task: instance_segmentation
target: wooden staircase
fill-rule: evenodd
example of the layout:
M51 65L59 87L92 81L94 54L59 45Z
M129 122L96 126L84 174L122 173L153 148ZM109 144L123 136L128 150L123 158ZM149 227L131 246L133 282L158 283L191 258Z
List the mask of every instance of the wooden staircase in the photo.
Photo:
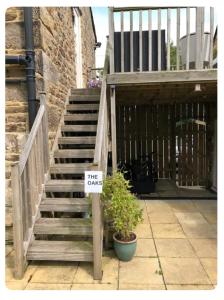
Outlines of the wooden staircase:
M29 245L27 252L27 260L51 260L74 261L93 261L93 232L90 201L86 197L84 191L84 171L89 169L93 162L96 137L100 95L100 89L74 89L65 110L63 121L60 128L60 134L57 140L57 146L53 154L53 159L49 171L49 179L45 182L44 191L39 208L40 214L34 224L33 230L34 238Z

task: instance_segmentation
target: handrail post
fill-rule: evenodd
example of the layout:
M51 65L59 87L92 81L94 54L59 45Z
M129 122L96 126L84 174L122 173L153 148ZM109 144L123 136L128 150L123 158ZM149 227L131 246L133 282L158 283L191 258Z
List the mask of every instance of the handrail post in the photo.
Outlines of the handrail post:
M15 258L14 275L16 279L21 279L23 276L26 265L26 260L24 255L23 236L23 223L22 200L22 191L21 180L19 164L17 162L16 164L12 166L12 187L13 199L12 197L13 203L13 238L15 254Z
M109 7L109 34L110 50L110 74L113 73L114 73L114 19L113 8L111 7Z
M111 86L111 96L110 94L111 102L111 129L112 147L112 166L113 172L116 172L117 168L117 151L116 134L116 109L115 92L115 86Z
M100 194L98 193L93 193L91 194L92 202L92 218L93 238L93 255L94 275L94 279L97 280L101 280L102 278L102 260L103 232L102 210L101 205ZM98 171L98 166L99 165L95 164L91 167L91 171L92 170Z
M48 137L48 121L47 108L46 97L46 93L45 91L41 91L40 94L40 104L44 106L45 110L44 109L43 122L43 136L44 142L43 140L44 151L43 156L44 154L44 173L46 174L49 168L49 160L50 162L49 155Z

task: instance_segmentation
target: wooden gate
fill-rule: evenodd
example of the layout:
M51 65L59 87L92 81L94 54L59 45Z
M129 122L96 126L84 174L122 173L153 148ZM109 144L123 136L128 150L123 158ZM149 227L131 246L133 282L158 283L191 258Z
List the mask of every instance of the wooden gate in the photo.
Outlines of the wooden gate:
M171 104L145 105L128 105L118 104L116 109L117 121L117 145L118 161L129 163L133 160L149 155L157 165L159 178L171 178L179 183L179 185L186 186L205 185L209 175L210 169L211 145L208 144L213 132L208 125L209 119L209 106L212 104L206 103Z

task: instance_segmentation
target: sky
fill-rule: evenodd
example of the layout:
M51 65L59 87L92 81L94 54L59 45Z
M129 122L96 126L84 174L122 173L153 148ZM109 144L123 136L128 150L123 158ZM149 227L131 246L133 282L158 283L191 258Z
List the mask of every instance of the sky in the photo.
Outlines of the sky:
M102 43L101 47L96 50L96 67L103 67L106 47L106 37L109 33L108 24L108 7L92 7L92 9L96 31L97 37L97 41ZM176 42L176 10L172 8L171 13L171 39L175 46ZM186 9L181 9L181 13L180 17L181 21L180 26L180 38L186 34ZM209 14L210 8L205 6L205 21L204 25L205 31L210 31ZM190 31L191 33L195 32L195 9L192 8L190 14L191 15L190 22ZM130 17L129 12L124 12L124 30L129 32L130 28L130 24L129 19ZM167 22L167 15L166 10L162 10L161 17L161 28L166 30ZM139 14L137 11L133 13L133 30L138 30L139 26ZM120 31L120 13L115 13L114 20L115 31ZM147 11L143 11L142 20L143 30L147 30L148 20ZM153 10L152 15L152 28L153 30L157 29L157 12ZM215 26L217 23L216 11L214 20Z

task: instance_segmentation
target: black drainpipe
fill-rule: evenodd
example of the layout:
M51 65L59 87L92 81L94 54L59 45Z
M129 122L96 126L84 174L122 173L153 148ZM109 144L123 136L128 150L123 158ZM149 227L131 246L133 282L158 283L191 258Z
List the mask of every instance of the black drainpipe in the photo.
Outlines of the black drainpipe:
M36 94L35 73L35 54L33 42L33 28L32 11L32 7L24 7L24 19L25 41L25 50L26 56L21 55L13 56L7 55L5 59L6 64L26 64L26 80L27 86L28 102L29 124L29 129L31 130L33 124L36 116L37 110ZM18 82L18 79L9 78L7 82Z
M28 101L29 123L29 127L31 131L31 129L35 119L37 111L36 102L36 94L35 73L35 54L33 42L33 26L32 11L32 7L24 7L24 22L25 36L26 62L27 60L26 67L27 91L28 93Z

